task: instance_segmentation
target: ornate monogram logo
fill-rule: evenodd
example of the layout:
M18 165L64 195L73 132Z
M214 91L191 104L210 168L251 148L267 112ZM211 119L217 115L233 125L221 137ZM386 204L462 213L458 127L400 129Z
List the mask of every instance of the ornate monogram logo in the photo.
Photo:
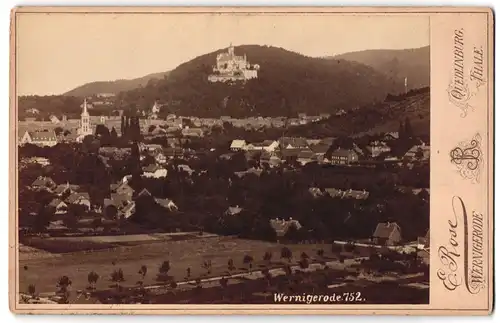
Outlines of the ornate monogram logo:
M481 137L478 132L470 141L464 141L462 142L450 152L451 161L457 168L459 173L464 179L468 179L472 181L472 183L479 183L481 173L483 165L483 154L481 148Z

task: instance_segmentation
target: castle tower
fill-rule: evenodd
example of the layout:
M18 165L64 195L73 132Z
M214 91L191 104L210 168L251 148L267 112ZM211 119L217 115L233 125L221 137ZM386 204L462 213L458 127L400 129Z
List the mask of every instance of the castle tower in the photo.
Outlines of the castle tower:
M215 74L208 75L208 80L211 82L225 82L244 81L257 78L257 71L260 67L257 65L252 65L248 62L246 53L242 53L242 56L237 56L234 51L234 47L231 42L226 52L219 53L216 57L216 65L214 65L212 69Z
M83 105L83 110L81 116L80 134L84 136L92 134L92 130L90 122L90 116L87 109L87 103L85 98Z

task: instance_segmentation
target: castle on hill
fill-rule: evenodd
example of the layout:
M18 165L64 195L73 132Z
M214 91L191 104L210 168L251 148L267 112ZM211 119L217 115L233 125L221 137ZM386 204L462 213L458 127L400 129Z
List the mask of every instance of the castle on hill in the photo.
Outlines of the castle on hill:
M211 82L245 81L251 79L258 78L258 71L260 67L258 64L251 65L247 60L246 54L243 56L237 56L234 52L234 48L232 44L228 47L227 52L219 53L216 58L216 64L213 68L213 74L208 76L208 80Z

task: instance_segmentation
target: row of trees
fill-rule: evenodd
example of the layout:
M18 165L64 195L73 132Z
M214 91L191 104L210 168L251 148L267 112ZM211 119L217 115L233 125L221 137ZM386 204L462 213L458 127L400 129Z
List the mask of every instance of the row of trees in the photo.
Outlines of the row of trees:
M320 263L327 269L326 262L335 259L341 263L346 260L345 251L353 257L359 257L360 253L354 244L341 245L331 244L331 250L317 249L314 255L308 255L305 251L298 255L296 262L292 263L293 253L288 247L283 247L277 255L285 262L273 262L273 252L267 251L263 254L261 262L248 253L242 257L241 266L237 267L233 257L227 261L227 269L219 280L220 285L224 290L228 285L229 280L233 274L242 272L260 271L268 283L268 287L272 284L273 276L269 270L282 268L286 276L290 278L295 273L295 278L300 278L301 270L307 270L312 263ZM416 272L424 272L428 279L428 267L421 264L416 252L412 254L401 254L387 249L378 251L371 249L368 258L355 262L354 267L368 272L378 272L382 273L394 271L403 273ZM164 260L157 269L156 281L166 285L174 295L178 284L173 276L169 275L172 263L168 260ZM67 276L61 276L57 281L56 286L57 290L56 294L59 298L59 303L70 303L70 287L73 281ZM204 260L200 265L206 272L199 277L192 277L192 271L190 267L186 268L185 282L194 281L196 289L202 289L202 279L212 275L212 265L211 260ZM142 264L138 271L139 279L130 290L138 292L143 299L148 295L144 287L144 281L149 272L148 266ZM124 289L122 283L126 281L125 274L121 268L116 268L116 262L112 261L114 269L109 277L109 281L113 282L117 292L121 293ZM97 292L97 283L101 277L96 271L90 271L87 276L88 285L87 292L78 291L78 294L84 294L88 297ZM35 284L29 284L27 293L33 298L37 299L36 288ZM294 272L293 267L298 265L299 269ZM253 266L259 262L258 269Z
M125 115L123 115L121 119L121 131L122 137L124 137L128 140L132 141L133 142L139 142L142 138L139 117L135 115L131 116Z

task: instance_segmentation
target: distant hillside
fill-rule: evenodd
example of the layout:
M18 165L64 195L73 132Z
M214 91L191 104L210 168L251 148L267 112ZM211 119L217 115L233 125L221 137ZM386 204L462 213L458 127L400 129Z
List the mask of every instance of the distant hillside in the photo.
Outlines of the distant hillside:
M349 109L384 99L388 93L400 93L404 91L404 86L393 82L385 75L368 66L358 63L344 60L316 58L307 57L281 48L254 45L235 46L235 55L246 55L250 64L260 64L259 78L250 80L245 84L239 83L232 85L221 83L210 83L207 79L216 61L216 55L227 49L224 49L200 56L179 66L170 73L169 77L143 87L120 94L119 101L131 103L140 109L149 108L154 100L159 100L166 107L164 111L187 115L214 117L225 115L239 117L259 115L266 116L276 116L305 112L309 114L331 113L341 109ZM283 104L283 98L287 99L287 104Z
M49 115L53 114L59 118L61 118L64 113L69 118L75 118L80 116L82 109L81 110L82 99L77 97L57 95L53 95L51 96L22 96L18 97L18 119L22 120L27 117L34 118L41 120L48 120ZM36 113L29 112L29 110L36 110Z
M100 93L111 93L118 94L119 92L132 90L137 88L146 86L149 81L157 79L163 79L170 72L163 72L159 73L155 73L144 76L139 78L127 80L103 81L93 82L85 84L63 94L66 96L74 96L78 97L91 96Z
M339 116L334 115L327 119L316 123L300 126L290 127L288 131L289 135L312 137L333 137L347 135L351 135L374 134L398 131L400 122L409 119L412 125L414 135L429 136L430 132L430 87L420 89L410 91L407 95L394 96L390 96L383 102L367 106L360 109L349 111L346 114Z
M347 53L328 58L331 59L343 59L367 65L384 74L392 80L396 84L404 84L404 78L408 77L408 90L412 89L426 87L430 85L430 46L413 49L393 50L369 50Z

